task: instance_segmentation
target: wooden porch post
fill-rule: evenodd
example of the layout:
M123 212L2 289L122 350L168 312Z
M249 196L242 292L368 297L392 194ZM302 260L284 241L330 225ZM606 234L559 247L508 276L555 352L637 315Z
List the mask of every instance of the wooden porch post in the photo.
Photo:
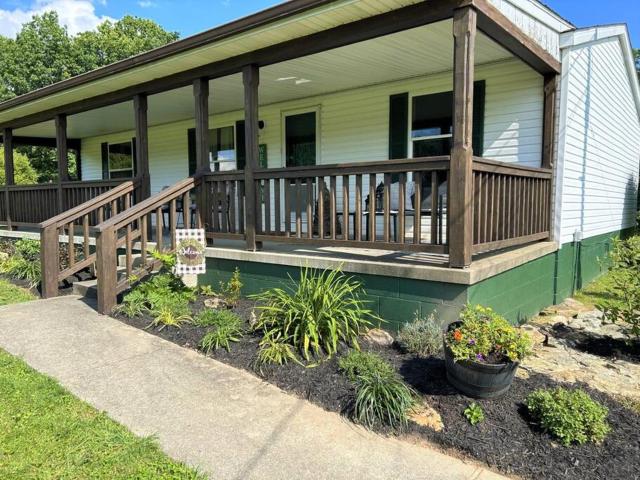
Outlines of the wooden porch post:
M12 228L12 224L10 204L10 191L8 187L15 184L14 173L13 142L13 132L11 128L5 128L3 131L4 159L5 177L5 187L4 191L7 227L11 230Z
M195 103L195 121L196 153L196 174L205 174L211 171L209 159L209 111L208 107L209 95L209 82L208 78L200 78L193 81L193 91ZM197 213L196 224L206 229L204 218L209 218L209 215L203 215L207 208L205 200L205 188L207 188L207 183L202 180L197 188L197 197L196 201L197 209Z
M259 151L258 138L259 127L258 104L259 70L258 65L249 65L243 68L243 76L245 107L245 132L246 162L244 172L245 194L245 217L246 223L245 234L247 249L253 251L257 250L256 235L257 206L256 197L256 188L254 178L254 170L258 164Z
M448 213L449 229L449 248L450 266L456 268L465 268L470 266L472 258L473 198L473 158L472 141L475 44L477 29L477 13L471 6L455 10L453 23L454 43L454 101L453 124L453 147L451 152Z
M56 147L58 170L58 214L65 210L64 200L63 183L69 181L68 162L67 133L67 118L65 114L60 114L55 116L56 142Z
M109 228L98 233L96 239L96 262L97 282L98 312L105 315L110 313L117 303L117 293L116 289L117 279L117 256L116 233L113 228Z
M134 97L135 134L136 132L136 174L140 180L141 184L140 190L142 198L136 199L138 202L150 196L150 178L148 148L148 123L147 119L148 103L147 94L139 94Z
M544 97L543 144L543 155L541 164L542 168L553 169L548 196L548 216L549 220L548 224L549 236L549 240L553 241L555 236L554 233L554 209L555 173L555 161L554 163L555 151L556 119L556 106L558 82L558 74L547 74L544 78Z

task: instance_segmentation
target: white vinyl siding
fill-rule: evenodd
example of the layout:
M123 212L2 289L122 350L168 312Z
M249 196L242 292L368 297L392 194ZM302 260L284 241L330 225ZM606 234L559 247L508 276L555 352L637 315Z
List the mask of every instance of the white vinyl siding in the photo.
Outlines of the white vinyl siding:
M619 37L615 36L596 42L565 50L564 68L565 76L563 106L565 114L564 129L561 125L560 159L562 183L562 202L560 239L563 244L572 241L576 232L581 232L583 238L616 231L635 225L640 149L640 128L634 96Z
M260 119L265 122L265 127L260 133L260 144L267 144L269 168L283 166L282 137L282 114L290 110L319 107L320 112L318 164L334 164L363 161L379 161L388 159L389 115L389 95L408 91L412 96L452 90L452 74L445 73L264 106L260 107ZM516 162L539 167L541 155L543 111L543 82L541 76L519 61L513 60L477 67L476 79L486 81L485 140L483 156L507 162ZM149 149L152 192L156 192L188 175L187 129L194 126L193 119L149 128ZM104 142L120 142L135 136L133 131L82 139L82 168L84 180L100 178L102 170L100 144ZM210 128L227 125L243 118L243 112L237 111L213 116L210 121Z

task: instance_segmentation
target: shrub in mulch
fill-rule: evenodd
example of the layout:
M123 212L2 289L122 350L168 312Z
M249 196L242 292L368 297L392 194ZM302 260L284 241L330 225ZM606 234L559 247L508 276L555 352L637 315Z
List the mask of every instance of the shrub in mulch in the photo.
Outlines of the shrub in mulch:
M422 438L443 448L457 451L484 462L490 467L503 473L524 478L565 479L637 478L640 461L640 417L606 394L589 389L587 385L578 385L609 409L608 421L613 429L601 444L588 443L580 446L563 447L540 428L528 414L524 402L527 396L536 389L559 387L560 383L544 375L534 374L525 379L516 378L510 390L502 398L491 400L473 400L460 394L447 383L443 358L435 357L421 358L394 348L375 347L364 345L364 349L373 350L395 367L405 381L441 415L445 426L440 433L412 423L402 435ZM250 371L282 389L314 403L330 411L350 414L355 392L353 384L339 369L338 360L349 351L343 345L335 356L313 368L306 368L294 362L281 366L256 366L256 355L261 337L248 333L228 350L222 348L211 352L210 356L227 364ZM208 329L191 324L161 329L149 327L153 320L148 314L130 319L116 314L119 320L187 348L196 349ZM472 401L478 402L484 413L485 420L472 427L463 413ZM233 310L248 323L255 303L242 299ZM194 307L194 315L204 308L204 297L199 297ZM381 433L395 433L383 427L375 427Z

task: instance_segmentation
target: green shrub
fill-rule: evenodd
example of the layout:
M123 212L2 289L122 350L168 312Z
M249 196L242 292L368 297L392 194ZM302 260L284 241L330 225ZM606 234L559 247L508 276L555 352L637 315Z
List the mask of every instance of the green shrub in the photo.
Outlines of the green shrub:
M490 358L503 359L515 362L524 359L531 351L531 341L528 335L512 325L505 319L489 308L478 305L474 307L468 306L463 310L460 317L462 324L457 328L447 333L446 342L456 361L465 360L486 361Z
M426 357L438 354L442 349L442 329L433 314L426 318L421 318L417 312L414 321L405 323L398 334L396 340L401 347L408 352L422 357Z
M628 326L630 334L640 338L640 236L633 236L626 240L614 239L613 248L610 254L611 266L611 284L610 291L612 299L603 300L597 307L603 311L605 320L614 323L621 322Z
M526 405L531 415L541 426L544 430L560 440L563 445L568 446L574 443L583 444L588 441L599 443L607 436L611 429L606 420L608 413L608 409L594 400L583 390L569 390L562 388L535 391L526 398Z
M323 349L330 357L336 352L340 341L344 341L358 349L357 337L371 324L371 319L378 319L371 310L366 307L366 301L362 299L363 291L360 283L345 275L340 270L322 271L305 268L301 271L300 281L296 282L290 279L291 284L287 290L277 288L266 291L252 297L262 303L258 308L261 312L254 329L264 332L265 338L276 339L280 342L290 344L299 351L306 360L310 359L310 354L319 355Z
M226 304L232 307L237 305L241 297L241 292L243 285L240 276L240 272L238 268L236 268L229 281L225 282L220 282L220 297L224 300Z
M27 281L32 288L40 283L41 277L40 242L29 239L21 239L14 243L14 250L12 254L0 264L0 272L12 278Z
M469 422L473 426L481 422L485 419L484 413L482 409L478 404L474 402L469 405L464 411L463 413L465 417Z
M374 353L351 350L347 355L340 358L338 362L340 370L348 377L351 382L356 382L358 377L369 375L376 372L382 375L392 376L395 372L393 367L386 361L378 355Z
M195 323L200 326L207 326L211 328L202 339L200 343L201 349L207 353L222 347L229 351L231 342L238 342L244 333L244 322L238 315L228 310L206 310L196 317Z
M121 314L129 318L139 317L148 311L147 299L143 292L137 290L133 290L125 296L121 304L114 309L114 312Z
M286 364L290 361L300 363L293 348L290 344L265 336L260 342L257 357L257 364L262 365L269 364L282 365Z
M405 384L397 374L389 374L379 371L357 376L356 395L354 410L355 419L360 423L370 428L380 425L387 425L393 428L402 428L408 425L408 413L415 405L416 396L412 389Z

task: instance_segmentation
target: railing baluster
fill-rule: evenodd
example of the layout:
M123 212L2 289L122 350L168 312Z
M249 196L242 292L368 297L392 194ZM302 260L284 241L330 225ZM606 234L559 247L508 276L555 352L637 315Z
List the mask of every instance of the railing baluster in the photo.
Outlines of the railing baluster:
M262 207L263 203L262 201L263 197L262 180L254 180L255 190L255 225L256 233L260 234L263 230L263 209Z
M414 178L414 218L413 239L413 243L417 245L421 243L421 219L422 185L422 172L414 172L413 176Z
M285 208L285 236L290 238L291 232L291 183L289 180L285 180L284 189L285 200L284 204Z
M337 229L338 221L337 217L336 192L336 185L337 179L335 175L330 175L330 201L331 235L331 239L335 240L337 237Z
M376 178L375 174L369 174L369 199L367 223L367 240L371 242L375 242L376 240Z
M296 203L295 207L296 229L296 237L301 239L302 233L302 226L301 203L302 202L301 193L302 184L300 178L296 178L295 183L295 203Z
M164 221L163 216L163 207L158 207L155 212L156 216L156 250L160 252L163 251L163 225Z
M89 223L89 215L85 214L82 221L83 223L83 255L85 259L89 258L90 254L90 246Z
M398 214L397 227L398 225L397 239L398 243L403 244L405 243L405 220L406 198L406 173L403 172L399 174L398 197Z
M126 228L126 248L125 252L126 258L126 274L128 279L131 277L133 270L132 241L132 225L128 224Z
M320 176L318 179L318 233L320 240L324 239L325 234L324 227L324 189L325 191L324 177Z
M313 236L313 194L314 188L313 186L314 182L314 178L308 176L307 180L306 199L306 211L307 223L306 221L307 229L307 238L312 240Z
M430 243L435 244L437 243L438 229L438 176L436 170L431 173L431 220L430 218L431 226L431 230Z
M141 258L142 266L146 268L147 262L147 245L148 225L148 221L149 217L145 214L141 219Z
M343 216L343 240L349 240L350 224L350 202L349 195L350 197L349 186L349 175L342 175L343 191Z
M213 226L213 232L220 232L220 221L219 212L220 208L219 203L219 182L215 180L212 184L212 204Z
M358 173L355 177L355 205L354 228L354 237L356 241L362 241L362 175Z
M390 243L390 184L391 176L388 172L384 174L383 195L383 219L384 223L383 228L383 237L385 243Z
M191 229L191 199L190 195L187 191L186 193L184 193L182 198L183 208L183 225L185 229Z
M169 214L170 218L170 232L169 230L171 249L175 251L176 243L175 232L177 228L177 209L176 200L175 198L170 201L170 210Z
M236 223L237 225L236 218L236 181L232 180L229 185L229 200L230 204L229 209L229 215L230 233L237 233Z
M280 179L276 178L274 181L274 195L275 225L275 233L280 234L282 230L281 227L281 194Z
M68 242L68 258L69 266L73 266L75 263L75 247L74 243L75 237L74 225L73 221L68 224L67 228Z
M264 198L264 229L266 234L270 234L272 230L271 227L271 179L265 179L263 192Z

